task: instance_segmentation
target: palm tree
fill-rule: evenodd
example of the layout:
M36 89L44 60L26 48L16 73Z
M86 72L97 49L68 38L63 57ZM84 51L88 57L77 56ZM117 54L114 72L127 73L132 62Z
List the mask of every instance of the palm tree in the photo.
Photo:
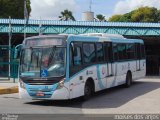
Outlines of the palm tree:
M75 19L73 15L72 16L72 12L66 9L67 10L65 10L61 12L61 16L59 16L60 20L66 21L71 20L75 21Z
M106 21L105 16L101 15L103 14L99 14L97 15L96 16L96 20L101 22L105 22Z

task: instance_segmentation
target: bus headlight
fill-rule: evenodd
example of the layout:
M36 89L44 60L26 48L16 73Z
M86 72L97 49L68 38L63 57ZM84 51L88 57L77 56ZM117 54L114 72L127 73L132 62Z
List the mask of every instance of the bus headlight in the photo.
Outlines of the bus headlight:
M62 80L58 83L57 89L60 89L64 87L64 79Z
M20 78L20 87L24 89L25 89L25 87L24 83Z

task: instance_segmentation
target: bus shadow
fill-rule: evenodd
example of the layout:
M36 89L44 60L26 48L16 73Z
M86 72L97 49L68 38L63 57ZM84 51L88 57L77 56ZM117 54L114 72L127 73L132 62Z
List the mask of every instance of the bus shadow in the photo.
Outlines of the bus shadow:
M129 88L124 88L124 86L120 86L112 88L98 92L93 96L90 100L83 102L81 98L79 98L71 100L67 100L51 101L36 101L25 103L26 104L45 106L50 106L63 107L80 108L88 109L109 108L115 108L119 107L136 98L140 96L150 92L159 88L160 88L160 82L137 81Z
M88 101L87 100L84 104L83 102L83 108L89 109L102 108L116 108L121 106L133 100L134 99L146 94L155 90L159 88L160 88L160 82L149 82L137 81L133 83L133 85L129 88L124 88L124 86L120 86L113 88L109 89L96 93L94 97Z
M75 98L77 99L69 100L37 100L30 102L24 103L27 104L33 105L44 106L48 106L63 107L70 107L77 108L81 108L83 102L82 102L81 98Z

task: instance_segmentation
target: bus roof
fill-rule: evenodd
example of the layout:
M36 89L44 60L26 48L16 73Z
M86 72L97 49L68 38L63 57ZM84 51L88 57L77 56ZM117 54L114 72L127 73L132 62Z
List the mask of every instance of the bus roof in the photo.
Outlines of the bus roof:
M108 35L106 34L101 36L101 34L94 34L96 35L92 34L83 34L85 35L81 34L83 35L73 35L69 36L68 41L75 41L90 42L105 42L109 41L107 42L120 43L142 43L143 45L144 41L140 39L130 39L124 38L124 37L120 35L116 35L108 34Z
M45 37L49 38L58 37L62 37L63 38L68 36L66 35L41 35L37 36L28 37L24 40L34 39L39 38L47 38Z
M97 33L91 33L87 34L82 34L78 35L68 34L62 34L48 35L44 35L29 37L25 39L23 43L25 43L26 40L34 39L43 38L56 38L54 37L62 38L66 38L68 42L76 41L89 42L105 42L105 41L116 43L144 43L143 40L139 39L128 39L124 37L121 35L113 34ZM68 36L68 40L67 38Z

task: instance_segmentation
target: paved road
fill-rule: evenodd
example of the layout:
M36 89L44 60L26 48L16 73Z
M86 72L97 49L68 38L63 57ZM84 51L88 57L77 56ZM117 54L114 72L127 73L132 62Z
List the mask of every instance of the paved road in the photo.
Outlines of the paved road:
M67 114L67 113L74 114L108 114L113 113L111 114L130 113L160 113L160 78L145 78L147 79L142 79L136 82L129 88L123 88L122 86L106 90L98 93L90 100L85 102L81 102L80 100L64 101L25 101L18 98L18 94L4 95L0 95L0 113L4 113L23 114Z

